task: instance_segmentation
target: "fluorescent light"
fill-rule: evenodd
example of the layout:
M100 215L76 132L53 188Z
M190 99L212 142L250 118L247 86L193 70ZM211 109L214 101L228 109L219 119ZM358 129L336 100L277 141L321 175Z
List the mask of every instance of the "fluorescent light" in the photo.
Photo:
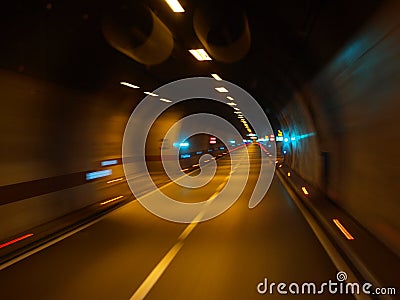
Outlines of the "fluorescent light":
M156 97L159 95L149 92L143 92L146 94L152 96Z
M168 102L172 102L172 101L164 98L160 98L160 101Z
M218 87L214 89L221 93L226 93L229 91L224 87Z
M242 114L242 112L238 111L233 112L237 114Z
M217 74L211 74L213 78L217 80L218 81L222 81L222 78Z
M201 61L209 60L212 60L205 50L203 49L192 49L188 51L198 60Z
M127 86L131 88L138 89L139 87L135 85L131 84L127 82L120 82L121 85L123 85Z
M234 108L234 110L238 110L237 111L241 109L237 108Z
M236 103L232 102L228 103L227 104L232 106L236 106Z
M185 11L179 2L180 1L174 0L165 0L168 5L169 5L173 12L175 12L180 13Z
M227 96L227 100L228 99L232 101L234 100L234 98L230 96Z

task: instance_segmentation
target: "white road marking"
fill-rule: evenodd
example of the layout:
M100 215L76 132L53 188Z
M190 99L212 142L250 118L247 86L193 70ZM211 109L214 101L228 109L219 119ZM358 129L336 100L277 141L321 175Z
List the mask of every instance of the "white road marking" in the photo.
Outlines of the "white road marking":
M130 300L140 300L144 299L173 260L183 245L185 240L199 223L199 221L205 212L203 211L199 213L180 235L176 243L167 253L156 266L146 278L143 282L131 297ZM216 191L207 201L209 201L208 203L216 198L220 191L220 186L221 188L224 186L225 182L218 187Z

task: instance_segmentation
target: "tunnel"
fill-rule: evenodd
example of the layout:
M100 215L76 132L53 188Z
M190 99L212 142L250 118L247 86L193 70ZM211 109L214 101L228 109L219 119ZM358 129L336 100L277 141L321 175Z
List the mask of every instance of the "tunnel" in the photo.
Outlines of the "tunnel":
M0 192L0 299L313 299L400 299L400 182L398 157L400 117L400 2L393 0L291 0L281 1L173 0L27 1L18 0L2 3L0 28L1 161Z

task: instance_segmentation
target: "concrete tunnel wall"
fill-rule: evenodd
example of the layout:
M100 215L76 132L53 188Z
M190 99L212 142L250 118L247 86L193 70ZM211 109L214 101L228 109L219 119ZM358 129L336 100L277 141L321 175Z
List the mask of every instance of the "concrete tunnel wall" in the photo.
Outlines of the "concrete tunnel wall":
M0 204L0 241L5 241L10 238L38 226L90 205L121 195L131 195L130 190L125 182L117 184L105 184L108 180L124 176L122 165L101 167L101 161L116 159L120 162L124 130L129 117L135 106L144 97L142 93L122 86L120 94L103 89L96 92L83 92L65 88L59 85L14 72L0 70L0 88L4 102L1 111L0 125L3 147L0 148L2 172L0 178L1 195ZM172 112L158 118L148 136L147 155L154 157L148 161L149 170L157 175L154 179L160 181L159 174L162 169L160 158L161 142L169 126L181 118L181 113ZM37 195L25 196L13 200L9 199L24 193L22 189L36 189L37 180L56 179L55 185L66 185L49 192L45 189L51 189L55 182L46 182L40 185L43 191L38 190ZM112 175L97 180L85 181L85 172L112 169ZM191 143L190 151L209 149L208 138ZM197 164L201 155L192 155L190 159L181 160L182 169ZM217 155L223 150L211 153ZM170 141L170 147L176 141ZM13 192L9 192L10 185Z
M290 166L310 183L327 193L329 197L396 253L400 256L399 179L398 168L396 164L399 148L400 104L400 22L398 17L400 12L400 4L392 1L380 10L350 42L346 45L323 71L300 93L294 93L293 98L281 112L280 117L282 124L286 124L286 130L302 134L315 132L317 134L297 141L291 152ZM323 153L325 153L328 178L323 177L324 168Z
M1 137L2 137L0 186L6 186L65 175L72 174L74 183L77 174L79 182L79 173L101 169L100 161L120 157L123 130L132 107L132 99L120 99L119 105L115 105L106 94L92 94L66 89L58 85L13 72L1 70L0 75L0 87L4 101L1 111ZM0 211L0 241L7 238L91 204L115 196L112 189L98 186L105 181L123 175L122 166L111 167L113 174L105 179L85 183L84 173L82 177L82 184L52 192L30 197L7 203L7 193L2 192ZM24 189L24 185L16 188ZM63 181L69 181L70 176Z

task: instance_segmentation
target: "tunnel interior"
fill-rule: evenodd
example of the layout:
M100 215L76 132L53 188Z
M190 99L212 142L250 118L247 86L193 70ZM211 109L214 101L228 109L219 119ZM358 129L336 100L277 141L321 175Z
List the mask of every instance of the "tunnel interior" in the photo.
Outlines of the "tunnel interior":
M78 220L95 215L102 215L132 200L123 164L122 144L127 122L136 107L160 87L184 78L219 76L245 90L257 101L272 126L273 135L258 137L261 155L270 143L276 146L276 162L311 190L316 192L360 226L398 259L400 252L399 185L398 165L400 94L400 5L395 1L347 0L261 1L180 1L186 12L174 15L166 3L160 0L138 1L123 0L113 1L18 1L5 2L1 10L0 38L2 42L0 59L1 129L0 223L0 251L4 251L3 262L30 248L29 239L8 247L9 243L40 228L36 243L45 240L46 232L58 221L56 228L66 228ZM233 97L230 106L204 98L187 100L169 107L154 123L146 140L146 165L156 185L161 186L170 181L161 164L162 147L178 148L180 168L188 173L197 168L201 157L206 154L219 158L229 156L228 146L236 147L256 143L250 137L256 128L243 126L243 119L237 118ZM165 140L166 131L180 119L197 113L209 113L225 119L236 128L243 138L226 144L209 134L201 134L182 139L178 134L175 140ZM204 48L211 60L198 61L187 50ZM166 104L169 100L156 95L152 99L160 105ZM138 173L134 180L143 180ZM112 206L103 206L111 200Z

